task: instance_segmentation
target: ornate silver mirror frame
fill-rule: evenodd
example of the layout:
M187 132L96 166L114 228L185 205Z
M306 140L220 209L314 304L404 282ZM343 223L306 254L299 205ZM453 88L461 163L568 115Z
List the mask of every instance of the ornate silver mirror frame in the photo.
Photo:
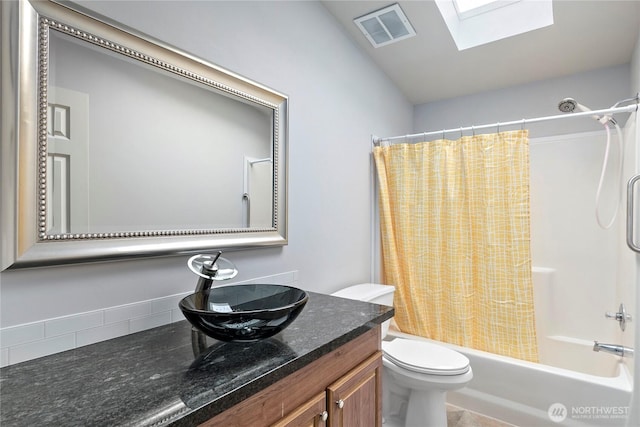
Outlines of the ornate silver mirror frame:
M77 7L51 1L20 0L0 2L0 50L2 66L0 73L1 104L0 127L0 196L1 270L149 256L157 256L222 249L287 245L287 172L288 100L286 96L102 17L96 17ZM47 86L49 33L58 31L83 41L169 72L177 76L245 103L252 103L272 110L273 214L272 226L260 228L229 228L129 231L101 233L71 233L49 234L46 227L47 179Z

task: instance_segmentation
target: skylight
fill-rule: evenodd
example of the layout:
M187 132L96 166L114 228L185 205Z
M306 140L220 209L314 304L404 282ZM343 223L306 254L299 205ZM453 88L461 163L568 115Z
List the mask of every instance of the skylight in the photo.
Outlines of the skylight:
M519 0L452 0L457 13L460 20L466 19L486 12L518 2Z
M545 27L553 24L553 15L552 0L435 0L439 10L459 50L471 48Z

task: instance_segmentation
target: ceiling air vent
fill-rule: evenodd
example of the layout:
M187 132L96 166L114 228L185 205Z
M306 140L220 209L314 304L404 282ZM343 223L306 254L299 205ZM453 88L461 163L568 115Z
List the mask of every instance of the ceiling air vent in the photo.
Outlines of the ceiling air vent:
M372 45L376 48L390 44L416 35L415 31L407 18L398 4L394 4L384 8L355 19L354 21Z

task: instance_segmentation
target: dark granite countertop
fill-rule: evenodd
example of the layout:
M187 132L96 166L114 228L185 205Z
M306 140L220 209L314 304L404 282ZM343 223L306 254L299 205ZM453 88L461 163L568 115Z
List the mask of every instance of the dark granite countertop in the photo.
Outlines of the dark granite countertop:
M285 330L272 338L253 343L224 343L192 333L190 323L183 321L14 365L0 369L0 423L2 427L25 426L194 426L209 419L366 332L394 315L393 308L309 292L309 301L299 317Z

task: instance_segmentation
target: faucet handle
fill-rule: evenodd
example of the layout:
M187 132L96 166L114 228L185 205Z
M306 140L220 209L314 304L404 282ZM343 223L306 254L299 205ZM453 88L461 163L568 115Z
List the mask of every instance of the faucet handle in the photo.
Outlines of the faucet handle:
M621 303L619 307L619 311L614 313L612 312L606 312L604 317L618 321L620 325L621 330L624 331L626 327L626 322L632 320L632 316L626 313L626 308L625 310L624 304Z
M218 281L231 279L238 274L238 270L232 262L220 256L223 253L220 251L214 255L204 254L193 255L188 261L187 264L190 270L201 278L198 286L198 290L202 290L200 284L204 278L207 288L211 286L211 281Z

